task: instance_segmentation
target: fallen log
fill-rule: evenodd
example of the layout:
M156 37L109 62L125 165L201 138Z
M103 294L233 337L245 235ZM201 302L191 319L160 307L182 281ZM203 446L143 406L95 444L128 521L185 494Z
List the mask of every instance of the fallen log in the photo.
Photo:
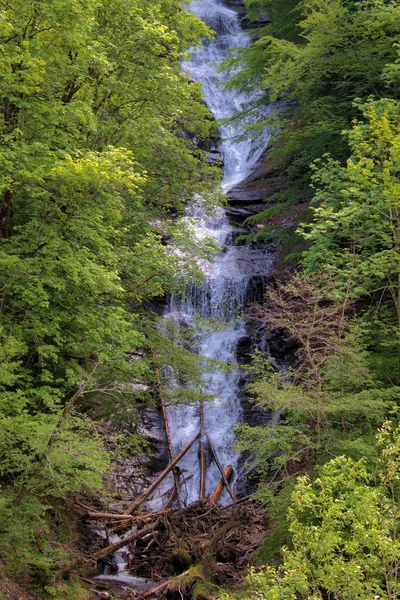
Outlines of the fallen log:
M207 434L208 443L209 443L212 454L216 464L220 472L222 480L223 480L225 486L233 501L234 502L236 501L236 497L233 492L226 477L225 473L219 460L217 455L212 441L209 435Z
M225 480L229 480L233 473L233 469L231 465L230 465L225 469L224 476L220 480L217 485L213 493L210 498L210 501L212 504L216 504L222 493L225 484Z
M165 400L162 387L159 367L156 365L155 369L156 373L160 399L163 424L166 436L169 457L171 463L174 459L174 456L169 425L168 417ZM181 509L182 506L182 502L180 494L180 477L178 472L174 467L173 472L175 491L175 495L178 500L178 504ZM155 364L157 359L155 351L152 352L152 353Z
M163 518L167 517L178 509L166 509L164 506L161 510L149 513L140 513L136 515L129 515L127 520L123 520L119 523L114 525L111 532L116 533L130 527L137 522L144 523L152 522L157 518Z
M190 449L200 436L200 431L191 441L175 458L168 466L153 482L149 487L127 510L127 514L131 514L136 511L139 506L145 501L158 486L168 474L177 464Z
M206 468L205 451L203 439L204 435L204 404L202 400L200 400L200 446L199 450L200 454L199 458L200 460L200 492L199 494L200 500L204 500L206 493Z
M132 515L127 514L113 513L105 513L93 511L88 511L87 514L88 517L93 518L112 520L131 520L133 519Z
M101 549L94 553L93 556L96 560L103 558L115 552L121 548L129 544L142 538L148 534L155 530L160 523L160 518L158 520L150 524L128 536L115 543Z
M106 600L109 600L113 597L107 592L102 592L97 590L93 588L89 588L89 591Z

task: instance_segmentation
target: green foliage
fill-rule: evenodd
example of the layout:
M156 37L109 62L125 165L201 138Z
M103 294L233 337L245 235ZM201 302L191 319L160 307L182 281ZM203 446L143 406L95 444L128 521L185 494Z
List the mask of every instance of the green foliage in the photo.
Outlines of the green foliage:
M216 245L207 240L198 245L189 226L177 225L172 216L182 214L193 194L201 194L210 207L220 200L213 192L219 177L219 170L207 164L206 146L216 127L204 103L200 87L181 72L180 60L191 46L211 34L205 25L181 6L180 0L123 0L109 1L51 0L0 0L0 66L3 77L0 105L0 475L3 511L0 533L1 555L17 555L26 574L52 597L64 596L53 580L62 554L67 554L48 522L51 511L77 492L100 493L104 477L109 472L112 453L106 453L98 430L101 420L119 412L117 420L130 415L131 423L135 421L135 407L146 399L145 384L154 384L154 374L146 353L154 348L154 337L163 346L152 314L142 308L144 303L182 286L183 275L199 280L200 273L194 257L209 257ZM145 446L136 434L111 444L117 452L144 452ZM15 536L10 526L12 514L18 523ZM183 363L182 372L191 370Z
M345 168L329 157L315 164L313 181L317 188L314 210L314 222L302 228L303 235L313 243L305 258L305 265L312 271L329 271L343 292L355 299L379 293L381 301L390 297L394 305L395 322L400 326L399 284L400 278L399 266L400 258L399 235L400 204L398 171L400 155L399 150L400 133L399 106L395 101L384 100L377 102L373 101L360 105L365 121L355 123L348 135L352 153ZM398 346L398 332L394 341Z
M264 34L272 35L276 37L282 37L294 41L301 41L300 34L300 29L298 26L298 22L300 14L300 7L301 3L297 0L282 0L278 3L274 0L246 0L246 5L250 10L249 15L249 19L257 19L260 15L267 14L271 22L263 29L260 37Z
M377 98L388 97L397 98L396 82L398 62L399 7L397 2L371 1L356 2L316 0L247 0L251 15L268 14L271 18L271 24L256 32L253 44L239 52L238 56L227 63L227 68L242 67L229 81L229 87L241 90L255 89L261 92L255 112L257 123L248 127L249 134L270 126L275 132L275 140L268 157L269 164L286 172L294 182L310 179L309 164L327 152L339 160L349 154L347 140L340 134L357 114L352 102L356 98L367 99L371 94ZM266 116L265 105L278 104L277 114ZM307 189L307 181L302 188Z
M321 600L328 594L339 600L361 600L368 597L396 598L398 590L397 576L399 565L400 548L397 535L399 498L399 450L400 429L386 423L379 433L378 440L381 451L381 483L376 487L371 486L372 477L362 461L356 463L344 457L339 457L329 462L321 468L314 483L306 476L300 478L293 492L288 516L293 545L292 549L283 548L283 565L277 569L266 567L261 571L252 571L248 578L248 591L239 597L249 599L255 597L272 599L295 598L313 598ZM227 600L230 596L222 595L221 599Z
M345 455L357 460L363 457L369 465L374 464L377 452L374 433L392 411L396 411L400 400L399 387L381 382L373 377L369 369L370 356L364 345L364 327L359 322L349 320L350 306L348 298L341 298L333 281L321 276L314 280L297 275L285 284L280 283L268 291L268 305L255 313L260 327L276 330L295 346L292 365L284 371L275 369L273 363L260 352L255 352L250 370L251 380L247 385L247 390L256 404L275 413L269 426L252 427L245 425L236 428L237 448L250 454L252 470L260 481L254 498L267 503L274 503L274 493L307 465L322 464L334 456Z
M281 230L282 214L296 215L296 204L309 200L308 181L316 195L298 233L307 243L303 265L305 273L268 292L267 305L258 311L255 325L282 333L291 344L291 367L284 373L277 372L260 354L254 357L253 378L247 388L259 405L279 412L280 420L268 427L237 427L238 448L249 453L260 484L255 497L273 507L277 492L285 495L284 481L292 487L294 473L325 463L313 484L314 472L297 483L289 513L290 537L279 514L259 552L258 564L274 560L278 546L285 538L292 546L284 551L282 568L250 573L248 592L238 593L238 598L322 598L349 599L373 597L397 598L398 548L398 431L386 424L375 441L375 431L386 418L397 415L399 403L399 360L400 296L398 143L399 133L399 2L302 0L298 1L246 0L254 18L265 12L273 19L270 25L255 32L253 43L226 64L234 72L228 86L241 90L259 90L256 124L248 127L249 135L272 126L275 137L268 159L274 170L288 175L297 195L289 187L268 199L269 207L246 222L259 228L249 236L252 241L289 238L290 232ZM382 467L383 456L390 457L390 477L375 475ZM266 116L265 105L275 103L278 115Z

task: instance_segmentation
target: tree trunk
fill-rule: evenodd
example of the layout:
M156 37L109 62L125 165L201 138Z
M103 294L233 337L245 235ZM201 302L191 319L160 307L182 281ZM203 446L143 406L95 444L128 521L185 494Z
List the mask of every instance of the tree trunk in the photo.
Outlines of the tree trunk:
M200 401L200 446L199 450L200 468L200 491L199 496L200 500L204 500L206 493L206 470L205 451L203 437L204 439L204 405L203 401Z
M11 215L12 201L12 195L11 190L7 190L4 192L3 199L1 209L1 235L3 239L7 239L9 236L9 223Z
M207 433L207 437L210 447L212 453L217 466L221 474L221 477L226 488L231 497L234 502L236 501L236 497L232 490L230 486L227 478L220 462L217 455L211 439Z
M137 540L142 538L149 533L151 533L159 525L160 521L159 519L143 528L128 536L123 539L100 550L94 553L93 557L96 559L100 559L111 554L115 552L121 548Z
M126 511L129 515L136 511L139 506L145 501L169 473L177 464L190 449L198 438L201 436L199 432L193 439L176 457L168 466L153 482L140 498L139 497Z
M210 498L210 502L213 504L217 503L222 493L225 484L225 480L229 480L231 477L233 473L233 469L231 465L229 465L225 470L223 479L222 477Z
M169 425L167 410L161 382L161 378L159 368L156 364L155 369L157 378L161 408L162 415L164 428L166 436L169 456L171 463L174 459L173 449ZM180 509L182 507L182 503L180 493L180 483L179 479L180 477L178 472L174 467L173 472L175 491L175 495L177 498ZM153 351L152 353L154 361L156 362L156 353Z

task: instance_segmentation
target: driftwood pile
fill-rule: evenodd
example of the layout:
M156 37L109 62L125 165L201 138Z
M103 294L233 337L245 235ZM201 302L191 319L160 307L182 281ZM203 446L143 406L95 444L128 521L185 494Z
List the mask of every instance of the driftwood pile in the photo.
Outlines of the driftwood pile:
M92 557L112 566L111 554L125 547L129 555L129 571L140 577L152 580L156 585L146 593L137 594L132 590L127 591L126 598L191 598L191 591L199 581L208 587L208 598L213 598L212 589L218 597L218 587L227 583L233 583L240 580L240 576L249 564L253 553L267 533L267 525L265 519L265 510L261 505L247 501L240 501L225 507L219 507L206 500L194 502L186 508L168 509L154 513L144 513L129 517L131 521L131 527L120 542L100 549L92 553ZM129 515L115 515L88 510L87 517L91 519L105 518L109 528L119 529Z
M203 574L208 581L212 581L216 584L222 584L228 581L239 581L239 575L248 564L253 553L266 535L265 509L252 503L245 503L224 508L199 503L188 512L179 516L170 515L153 534L154 543L149 562L149 545L137 544L131 563L131 567L137 575L155 580L160 579L160 571L163 578L172 577L193 565L202 564Z
M154 587L140 595L129 589L127 598L191 598L190 591L199 581L208 586L217 586L230 580L238 580L240 572L248 565L251 555L266 534L265 511L258 505L241 500L237 500L229 482L233 472L232 466L222 467L211 439L204 427L204 404L199 402L199 432L175 457L173 449L166 406L159 371L156 366L161 410L170 463L154 480L144 493L120 514L97 511L86 506L86 517L97 524L101 521L106 527L107 533L118 533L121 539L91 553L92 558L112 566L111 555L125 547L129 558L129 571L139 577L148 578L157 583ZM194 474L183 474L177 466L180 461L198 440L199 444L199 499L188 506L183 506L180 489ZM161 510L150 513L139 512L142 505L172 471L174 486L165 494L166 500ZM221 478L213 493L206 498L206 448L217 465ZM217 503L225 487L233 503L226 507L218 507ZM204 598L211 598L213 593L209 590ZM174 596L172 589L178 589L179 594Z

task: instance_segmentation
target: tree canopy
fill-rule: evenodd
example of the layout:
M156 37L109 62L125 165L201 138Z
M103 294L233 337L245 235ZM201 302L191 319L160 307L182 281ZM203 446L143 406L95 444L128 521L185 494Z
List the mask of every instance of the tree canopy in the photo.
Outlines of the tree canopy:
M2 515L0 525L0 554L22 558L18 569L27 571L42 587L52 581L60 555L47 540L42 549L34 546L42 528L49 530L46 513L71 492L100 490L110 459L93 418L94 406L114 399L114 410L130 412L132 423L135 419L134 408L144 394L131 385L137 378L151 385L153 376L144 350L156 344L155 320L143 304L181 286L183 276L200 277L195 257L208 256L215 246L206 240L200 247L189 228L177 227L173 217L183 214L188 201L200 193L210 205L217 203L214 191L219 180L219 170L208 164L207 144L217 129L203 101L201 88L181 71L180 60L190 48L213 33L176 0L39 0L0 0L0 66L2 74L0 93L0 471ZM12 529L10 515L16 510L20 528ZM31 523L31 533L26 537L26 523ZM128 358L136 351L138 360Z

